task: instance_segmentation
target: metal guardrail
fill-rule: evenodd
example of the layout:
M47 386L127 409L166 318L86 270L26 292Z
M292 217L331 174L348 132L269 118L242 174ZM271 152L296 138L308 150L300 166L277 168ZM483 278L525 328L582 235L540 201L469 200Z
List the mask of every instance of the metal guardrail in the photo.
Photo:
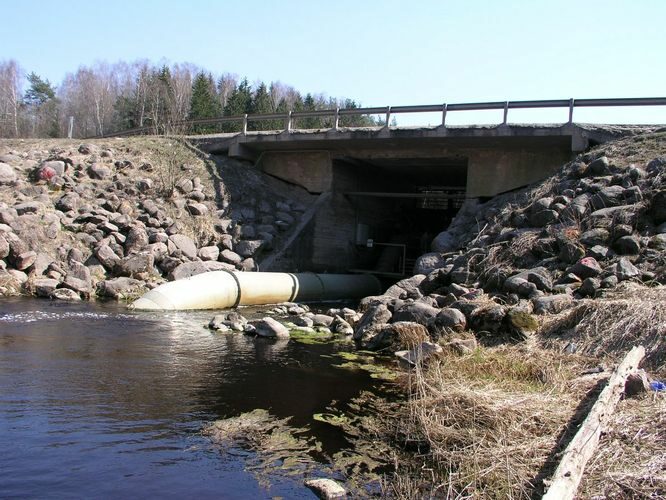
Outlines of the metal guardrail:
M468 111L503 110L503 124L507 124L509 109L518 109L569 108L568 123L573 123L573 113L575 108L594 107L647 106L666 106L666 97L646 98L573 99L517 101L505 101L424 105L351 108L342 108L308 111L291 111L284 113L250 114L204 119L179 121L168 125L173 129L191 128L200 125L216 125L230 123L242 123L241 135L247 134L248 123L272 120L283 120L284 124L282 131L292 132L295 119L328 117L333 118L332 130L339 130L341 117L371 115L385 115L385 126L389 126L392 115L399 114L437 112L441 113L441 126L446 126L447 114L451 112ZM107 137L148 134L155 134L155 126L147 126L100 136Z

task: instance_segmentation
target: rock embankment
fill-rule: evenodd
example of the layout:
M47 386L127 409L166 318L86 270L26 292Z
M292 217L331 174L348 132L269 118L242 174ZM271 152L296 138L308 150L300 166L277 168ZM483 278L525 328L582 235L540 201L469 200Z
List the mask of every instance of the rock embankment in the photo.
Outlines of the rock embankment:
M448 230L437 236L432 245L433 251L417 259L414 276L397 283L380 296L363 299L360 309L363 315L355 325L354 338L364 348L376 349L395 344L402 335L393 325L406 323L426 328L431 341L450 339L463 332L473 332L477 337L498 336L525 339L539 328L543 316L561 312L585 300L603 297L627 282L660 288L666 281L666 133L660 132L618 141L579 156L542 184L495 198L487 203L467 202Z
M257 257L271 251L306 210L307 196L296 202L289 192L282 193L274 180L269 186L252 167L229 160L213 160L192 150L181 142L162 139L135 138L83 144L66 141L0 141L0 295L25 294L68 300L87 299L94 297L131 298L166 280L179 279L205 271L222 269L250 271L257 269Z

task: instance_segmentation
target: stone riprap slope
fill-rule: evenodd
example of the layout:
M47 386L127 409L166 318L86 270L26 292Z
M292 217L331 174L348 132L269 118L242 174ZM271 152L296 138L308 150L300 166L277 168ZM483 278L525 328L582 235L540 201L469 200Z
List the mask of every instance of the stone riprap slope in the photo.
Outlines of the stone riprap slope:
M167 279L178 279L209 270L255 270L257 257L271 251L300 217L309 202L308 196L267 178L250 166L227 159L216 159L205 156L179 140L152 138L132 138L93 141L89 143L59 140L0 141L0 295L29 294L45 297L75 300L95 297L132 298Z
M510 337L524 339L545 326L548 316L575 309L580 305L607 299L620 299L631 291L631 297L644 296L652 301L647 308L663 316L666 275L666 134L662 131L612 142L582 155L563 167L559 173L536 186L497 197L485 203L468 201L449 228L433 241L433 251L419 258L415 267L415 275L394 285L383 296L366 298L361 305L364 315L355 326L355 339L365 347L379 348L393 344L399 334L395 322L410 322L425 326L431 339L449 338L457 332L471 331L478 337L494 339ZM657 324L641 332L625 330L626 342L616 342L617 351L624 350L629 343L651 335L654 348L658 342ZM580 315L562 327L572 328L584 319ZM644 287L649 293L636 292L636 287ZM633 306L625 304L630 315ZM666 321L662 316L654 321Z

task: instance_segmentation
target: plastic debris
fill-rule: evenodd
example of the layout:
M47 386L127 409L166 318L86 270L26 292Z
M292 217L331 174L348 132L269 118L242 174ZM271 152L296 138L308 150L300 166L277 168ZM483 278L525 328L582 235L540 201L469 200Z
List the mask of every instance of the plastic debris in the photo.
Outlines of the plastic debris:
M662 381L653 381L651 382L650 383L650 388L654 391L660 392L662 391L666 391L666 382Z

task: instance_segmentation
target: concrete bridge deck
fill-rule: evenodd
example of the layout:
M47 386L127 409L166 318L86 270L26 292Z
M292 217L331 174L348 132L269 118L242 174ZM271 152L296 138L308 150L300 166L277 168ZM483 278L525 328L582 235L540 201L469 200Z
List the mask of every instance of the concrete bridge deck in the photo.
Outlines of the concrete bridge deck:
M204 151L227 154L231 157L255 162L268 173L317 193L331 190L333 183L333 165L341 162L375 167L379 173L386 172L414 177L427 172L429 185L438 171L442 179L447 178L455 167L464 164L466 168L466 180L463 185L468 198L492 196L543 179L578 152L620 136L642 132L656 127L632 126L603 126L568 123L563 125L529 124L510 124L469 126L340 128L335 129L300 130L188 136L188 139Z

